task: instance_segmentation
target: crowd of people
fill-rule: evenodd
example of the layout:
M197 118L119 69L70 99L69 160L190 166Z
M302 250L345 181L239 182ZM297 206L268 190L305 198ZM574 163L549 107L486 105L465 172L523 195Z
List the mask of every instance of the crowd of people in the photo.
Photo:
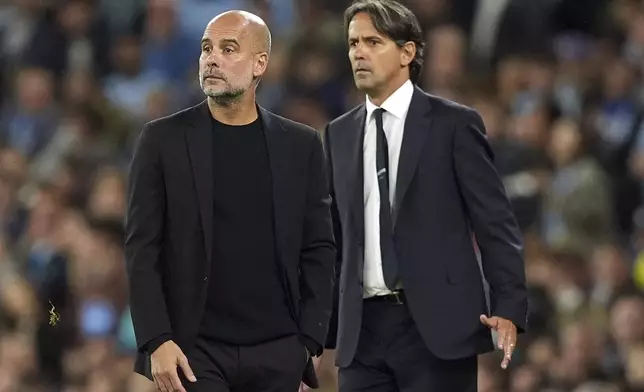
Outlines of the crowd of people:
M212 16L229 9L246 9L262 16L273 32L273 47L267 72L258 91L259 105L322 131L327 123L365 99L354 90L340 14L349 1L279 0L127 0L16 0L0 2L0 323L0 392L74 391L85 392L154 391L154 384L132 372L136 346L128 308L123 243L127 169L142 124L204 100L197 78L200 34ZM530 305L529 332L520 337L510 368L500 369L499 352L479 358L480 392L644 392L644 79L644 4L637 0L535 1L513 0L408 0L425 28L427 52L420 85L425 91L475 108L482 115L497 165L523 231ZM332 352L327 352L319 372L323 391L336 391Z

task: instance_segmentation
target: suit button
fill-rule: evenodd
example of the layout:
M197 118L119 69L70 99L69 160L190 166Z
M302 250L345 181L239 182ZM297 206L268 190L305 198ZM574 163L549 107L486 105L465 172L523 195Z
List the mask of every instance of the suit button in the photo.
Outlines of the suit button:
M208 277L206 275L203 279L204 282L207 282L208 281Z

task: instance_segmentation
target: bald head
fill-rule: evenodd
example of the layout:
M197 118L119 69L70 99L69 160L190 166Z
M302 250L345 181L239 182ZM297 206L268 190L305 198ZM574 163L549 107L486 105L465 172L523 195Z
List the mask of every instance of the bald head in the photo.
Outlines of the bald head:
M216 28L220 25L225 28L229 27L240 32L249 39L253 47L253 52L265 52L270 55L271 47L271 34L268 27L262 18L252 13L241 10L231 10L220 14L214 17L208 24L207 28L212 27Z
M240 99L245 96L247 91L254 91L266 70L271 49L271 36L268 28L261 18L251 13L244 11L235 10L226 12L218 15L210 21L206 27L201 41L200 72L200 80L203 90L208 97L214 98L220 101Z

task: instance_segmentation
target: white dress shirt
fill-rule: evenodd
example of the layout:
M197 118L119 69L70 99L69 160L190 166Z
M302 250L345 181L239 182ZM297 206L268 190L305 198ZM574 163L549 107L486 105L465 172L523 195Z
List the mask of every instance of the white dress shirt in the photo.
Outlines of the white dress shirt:
M366 116L363 152L364 180L364 216L365 238L363 281L363 294L364 298L391 293L385 284L382 266L380 243L380 225L379 221L380 199L379 187L376 170L376 146L377 134L374 111L379 108L366 97ZM413 84L408 80L379 106L386 111L383 114L383 128L388 142L390 198L391 206L394 205L397 174L405 121L414 90Z

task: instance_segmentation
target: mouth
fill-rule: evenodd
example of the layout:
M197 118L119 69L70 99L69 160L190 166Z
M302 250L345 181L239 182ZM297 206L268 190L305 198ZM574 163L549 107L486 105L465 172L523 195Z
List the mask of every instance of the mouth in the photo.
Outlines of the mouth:
M221 77L213 75L208 75L203 77L204 81L207 80L226 80L222 77Z
M355 73L358 74L370 73L370 70L363 68L359 68L355 70Z

